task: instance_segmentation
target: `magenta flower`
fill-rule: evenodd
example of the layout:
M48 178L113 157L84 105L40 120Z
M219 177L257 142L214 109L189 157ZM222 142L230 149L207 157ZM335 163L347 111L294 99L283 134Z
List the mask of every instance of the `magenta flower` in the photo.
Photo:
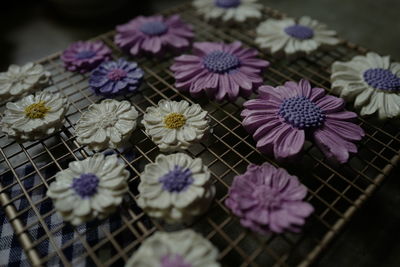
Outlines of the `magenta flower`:
M299 182L298 178L290 175L282 168L276 168L268 163L265 163L261 166L250 164L244 174L235 177L229 191L229 195L225 202L225 204L234 214L240 218L240 222L243 226L260 233L265 234L271 231L277 233L281 233L287 229L291 231L298 232L308 216L315 210L309 203L303 201L307 193L307 188Z
M235 42L231 44L204 42L194 43L193 55L183 55L175 58L175 62L171 67L176 80L175 86L182 91L188 91L194 97L199 97L206 93L212 99L220 100L227 99L234 102L240 94L245 97L250 95L254 89L261 85L263 81L261 75L262 70L269 66L269 62L257 58L257 50L242 47L241 42Z
M325 94L324 88L312 88L308 80L301 80L298 84L294 82L286 82L284 86L273 87L269 86L260 86L259 91L259 98L247 101L243 104L245 108L240 115L244 118L242 123L246 130L252 134L257 143L257 147L261 152L272 155L278 160L289 159L298 155L302 150L306 137L313 140L326 157L343 164L348 161L350 152L357 153L357 146L352 142L360 140L364 135L363 129L350 121L358 116L354 113L344 110L345 103L343 99Z
M181 20L179 15L174 15L165 19L163 16L152 16L148 17L140 16L125 24L117 26L117 33L115 37L115 43L122 49L134 56L142 54L143 52L157 55L161 55L167 50L172 50L172 52L179 52L189 47L194 35L191 25L185 23Z
M92 70L98 66L102 62L111 59L111 49L106 46L103 42L99 41L93 41L95 42L87 41L79 41L72 44L62 53L61 58L63 61L66 69L70 71L84 73Z

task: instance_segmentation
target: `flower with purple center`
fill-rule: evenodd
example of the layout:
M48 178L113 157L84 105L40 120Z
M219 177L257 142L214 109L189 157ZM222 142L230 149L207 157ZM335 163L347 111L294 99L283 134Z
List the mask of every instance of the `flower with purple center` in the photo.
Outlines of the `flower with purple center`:
M101 62L111 59L111 49L106 46L103 42L99 41L79 41L72 44L62 53L61 58L63 60L65 68L70 71L82 73L85 73L92 70L98 66Z
M276 168L269 163L265 163L260 166L252 164L250 164L244 174L236 176L230 188L228 197L224 203L234 214L240 218L240 223L245 227L262 234L266 234L270 232L281 233L287 230L298 232L308 216L315 210L309 203L303 201L307 193L307 188L299 182L298 178L290 175L283 168Z
M380 120L400 117L400 63L395 62L391 62L390 57L386 56L383 57L375 53L371 52L364 56L357 56L348 62L335 62L332 66L332 72L331 77L333 92L339 95L350 102L354 102L354 106L359 109L362 116L377 114Z
M365 135L361 127L350 121L358 117L355 113L344 110L345 103L343 99L325 94L324 88L312 88L308 80L302 80L298 83L288 81L282 86L275 87L269 86L260 86L258 99L253 99L244 103L244 109L241 114L243 118L242 124L248 132L252 134L260 151L266 154L272 155L278 160L293 159L301 153L306 137L314 141L328 159L342 163L348 162L349 153L357 153L357 147L354 142L360 140Z
M68 168L57 173L55 181L50 184L47 194L52 200L55 208L65 221L67 221L76 226L96 218L103 219L116 210L123 200L123 196L128 190L128 186L127 181L129 177L129 173L123 164L118 163L116 155L106 157L102 154L96 153L92 157L79 161L75 161L70 163Z
M235 101L239 95L246 97L250 95L256 87L262 84L262 78L261 74L264 69L269 66L269 62L256 57L258 53L255 49L244 48L240 42L235 42L231 44L204 42L194 43L193 55L183 55L176 58L174 63L171 67L176 80L175 86L182 91L187 91L194 97L199 97L205 94L212 99L220 101L227 99L231 101Z
M104 62L95 69L92 72L89 80L89 84L91 88L96 94L101 95L108 97L124 94L136 91L141 84L143 77L144 73L142 69L137 66L139 65L135 62L129 62L121 58L116 61L112 61Z
M155 163L151 163L145 166L145 170L140 177L140 183L138 188L140 195L137 204L151 217L162 219L169 223L190 223L195 217L200 215L206 211L215 193L215 188L212 184L210 178L210 173L207 167L203 165L200 158L193 159L187 155L182 153L167 155L160 155L156 157Z
M155 55L161 55L167 51L174 52L180 52L190 47L190 43L194 36L193 30L191 25L185 23L181 20L179 15L175 15L165 18L162 16L154 16L146 17L140 16L125 24L117 26L117 33L115 37L115 43L122 49L134 56L140 55L145 53L149 53Z

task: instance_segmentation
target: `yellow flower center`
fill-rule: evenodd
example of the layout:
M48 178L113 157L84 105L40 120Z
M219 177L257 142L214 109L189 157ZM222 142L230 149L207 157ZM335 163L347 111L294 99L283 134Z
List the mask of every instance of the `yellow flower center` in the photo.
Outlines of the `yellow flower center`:
M26 107L24 111L26 116L32 119L43 118L51 108L46 106L45 103L45 101L41 101L37 103L34 103Z
M177 129L182 127L186 122L186 117L183 115L179 113L171 113L164 117L164 119L165 127L171 129Z

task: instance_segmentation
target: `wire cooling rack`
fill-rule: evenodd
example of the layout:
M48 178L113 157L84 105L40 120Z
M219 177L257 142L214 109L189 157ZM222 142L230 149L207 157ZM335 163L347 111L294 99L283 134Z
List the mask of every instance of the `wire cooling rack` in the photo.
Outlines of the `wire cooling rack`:
M172 60L171 55L165 59L138 58L139 65L146 71L145 83L139 93L118 99L129 99L140 113L140 121L146 107L156 104L160 99L185 100L198 103L209 112L213 131L208 140L196 145L186 152L193 157L201 157L212 173L212 178L218 192L209 211L191 226L213 242L220 249L219 260L224 266L305 266L310 265L356 211L397 164L399 158L400 140L398 128L389 121L383 124L377 125L360 117L357 122L366 132L366 136L359 144L359 153L351 157L349 163L340 166L330 164L313 144L307 142L304 155L298 164L285 166L291 174L297 175L309 190L307 199L315 208L315 212L307 222L301 233L270 234L266 236L257 235L241 227L237 218L231 215L223 204L233 177L244 172L249 163L261 163L267 161L277 164L257 151L254 142L241 126L240 111L245 99L241 98L235 102L214 103L205 99L194 100L174 88L174 78L169 70ZM66 266L77 265L121 266L150 234L159 230L165 230L165 226L149 219L135 204L138 194L139 175L146 164L153 161L159 152L157 148L146 135L140 126L131 139L132 152L115 151L131 173L129 184L131 189L120 209L109 220L92 222L84 227L75 228L61 221L45 193L49 185L54 179L55 172L67 167L68 162L90 156L94 152L77 144L74 135L75 122L89 105L102 100L88 88L88 76L65 71L59 58L59 54L54 54L40 61L52 74L54 85L46 89L66 95L71 105L63 129L48 138L35 142L15 143L4 135L0 136L1 177L11 176L12 180L0 179L0 200L8 219L11 223L31 263L36 266L62 264ZM366 53L364 49L346 42L331 51L318 52L312 56L294 61L276 60L262 53L263 58L271 61L271 66L265 73L265 82L276 87L288 80L309 79L314 86L325 88L329 92L330 65L337 60L348 60L357 54ZM201 19L188 4L165 12L164 15L179 13L185 21L195 26L196 41L219 41L230 42L240 39L245 45L255 47L254 41L256 22L237 27L214 27ZM102 40L113 49L114 58L125 56L113 43L114 31L95 38ZM282 17L280 13L265 7L263 18ZM28 165L30 169L21 174L20 169ZM54 218L58 219L59 223L53 224Z

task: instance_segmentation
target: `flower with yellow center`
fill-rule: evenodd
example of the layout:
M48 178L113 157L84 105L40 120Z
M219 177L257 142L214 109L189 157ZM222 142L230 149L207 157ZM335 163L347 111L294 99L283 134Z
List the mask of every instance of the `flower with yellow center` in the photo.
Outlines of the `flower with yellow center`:
M157 144L161 151L166 152L178 151L186 149L192 144L201 140L209 128L209 124L207 118L207 111L204 111L199 104L190 105L187 101L173 101L161 100L156 107L151 107L147 108L142 121L146 132L151 138L154 143Z

